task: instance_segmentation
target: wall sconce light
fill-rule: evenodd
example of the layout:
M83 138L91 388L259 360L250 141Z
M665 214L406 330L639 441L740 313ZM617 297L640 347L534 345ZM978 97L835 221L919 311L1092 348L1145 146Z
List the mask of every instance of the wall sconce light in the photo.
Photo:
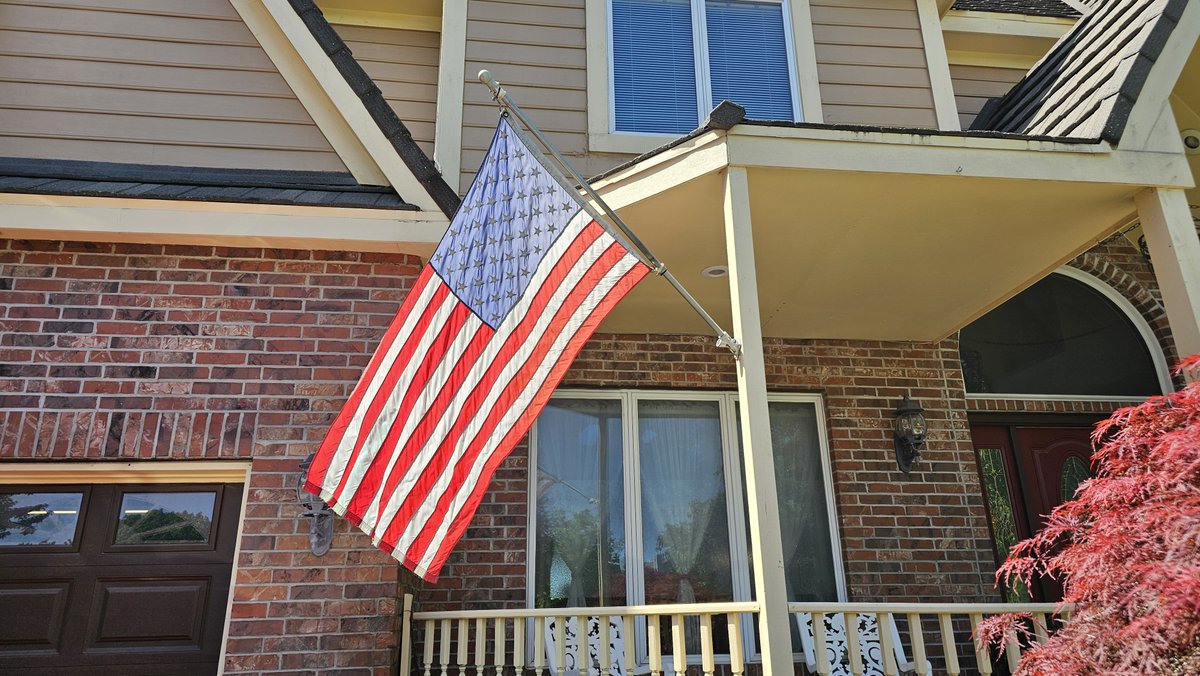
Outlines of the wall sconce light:
M927 430L927 422L923 415L923 408L911 400L907 392L896 410L893 423L894 441L897 463L900 470L906 474L911 472L912 466L920 460L920 450L924 443Z
M296 488L297 501L302 510L301 517L309 519L309 532L310 552L317 556L322 556L328 552L331 547L333 535L334 512L322 500L308 492L305 487L305 478L315 456L315 452L299 463L300 473Z

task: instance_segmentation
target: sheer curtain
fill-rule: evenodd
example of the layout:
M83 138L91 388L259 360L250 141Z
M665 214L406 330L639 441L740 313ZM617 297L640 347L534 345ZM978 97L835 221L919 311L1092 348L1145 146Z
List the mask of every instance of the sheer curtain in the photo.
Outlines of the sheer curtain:
M727 513L718 403L714 401L676 401L644 400L638 403L643 541L647 603L687 603L732 599Z
M571 607L621 604L625 603L623 476L620 402L615 400L556 399L548 405L537 421L536 606L541 607Z
M782 541L789 600L805 602L837 601L837 591L822 462L815 407L807 402L771 402L768 407L772 433Z

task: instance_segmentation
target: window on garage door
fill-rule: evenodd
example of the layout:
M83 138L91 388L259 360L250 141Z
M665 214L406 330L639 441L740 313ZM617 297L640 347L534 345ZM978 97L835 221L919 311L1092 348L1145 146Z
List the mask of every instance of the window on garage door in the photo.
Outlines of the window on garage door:
M213 674L216 670L229 589L243 485L229 483L162 485L0 485L0 618L21 618L21 622L0 622L0 673L52 674L78 670L91 674L133 674L146 673Z

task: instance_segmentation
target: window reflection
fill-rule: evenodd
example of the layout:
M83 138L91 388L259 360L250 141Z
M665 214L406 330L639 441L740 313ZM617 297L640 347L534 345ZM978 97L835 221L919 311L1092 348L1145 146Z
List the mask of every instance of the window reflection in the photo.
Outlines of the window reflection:
M115 544L122 545L155 544L195 544L209 542L216 494L212 492L192 492L148 493L126 493L122 498Z
M62 493L14 493L0 494L0 547L19 546L69 546L74 542L83 496L82 492Z

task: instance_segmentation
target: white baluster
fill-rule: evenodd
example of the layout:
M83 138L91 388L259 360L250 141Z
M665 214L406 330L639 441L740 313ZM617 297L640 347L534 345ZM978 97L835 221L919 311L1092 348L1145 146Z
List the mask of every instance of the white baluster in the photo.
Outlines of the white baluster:
M449 670L451 642L451 622L448 618L441 622L440 647L440 656L441 672L442 676L447 676Z
M941 630L943 649L947 667L947 672L952 676L958 676L961 672L957 654L957 647L952 624L952 616L948 613L938 613L938 619Z
M858 614L854 612L843 612L845 630L848 646L851 673L855 676L862 676L864 672L861 649L860 637L858 629Z
M676 676L684 676L686 671L687 661L686 641L683 615L677 614L671 616L673 665Z
M424 634L423 659L423 676L432 676L432 669L435 639L435 620L426 620L424 624L425 629Z
M981 674L991 674L993 671L991 662L987 647L982 640L975 635L979 623L982 619L982 613L970 613L969 616L972 632L976 658L977 668Z
M737 613L729 613L727 616L727 625L731 663L730 670L733 676L742 676L745 670L744 659L744 652L742 643L741 624L741 616Z
M713 676L715 665L713 650L712 619L712 614L705 613L700 616L700 638L702 654L702 661L701 668L704 676Z
M825 628L825 623L826 613L815 612L811 614L811 622L814 645L814 649L817 661L817 671L822 676L828 676L831 672L831 666L829 662L827 651L827 636Z
M907 616L909 625L909 629L913 648L913 657L916 673L922 676L926 676L925 671L925 665L927 661L926 651L920 614L916 613L909 613Z

